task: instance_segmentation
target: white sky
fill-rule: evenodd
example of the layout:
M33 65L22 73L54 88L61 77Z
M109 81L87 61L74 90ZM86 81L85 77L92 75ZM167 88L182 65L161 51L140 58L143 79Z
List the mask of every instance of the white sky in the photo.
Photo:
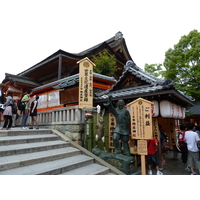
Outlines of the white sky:
M0 64L1 68L0 73L0 83L4 78L6 73L17 74L36 64L57 51L61 49L70 53L78 53L112 37L120 30L123 34L130 54L135 63L140 67L144 68L145 63L152 64L159 63L163 63L166 51L179 41L182 35L186 35L192 30L196 29L200 32L200 23L199 0L100 0L102 1L89 0L0 0Z

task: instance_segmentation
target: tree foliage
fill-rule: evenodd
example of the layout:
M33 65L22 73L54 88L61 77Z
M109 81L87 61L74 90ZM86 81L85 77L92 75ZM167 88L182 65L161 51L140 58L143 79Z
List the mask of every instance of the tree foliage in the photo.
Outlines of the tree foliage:
M149 73L157 77L161 78L163 73L162 64L149 64L151 65L145 64L144 70Z
M174 49L170 48L165 54L164 66L166 70L164 71L163 76L168 79L172 79L175 83L176 88L182 91L185 91L187 95L189 95L195 98L196 102L200 102L200 34L197 30L193 30L187 35L182 36L178 43L174 45Z
M180 90L184 92L188 95L193 97L196 101L196 103L200 103L200 34L197 30L193 30L187 35L182 36L178 43L172 48L168 49L165 54L165 59L163 65L159 64L150 64L152 65L145 64L145 70L155 76L167 79L171 79L175 83L175 87Z
M105 75L110 76L112 76L117 70L118 69L116 65L116 61L115 56L109 53L107 49L105 49L105 50L99 53L98 55L94 56L93 55L92 61L97 65L94 68L94 72Z

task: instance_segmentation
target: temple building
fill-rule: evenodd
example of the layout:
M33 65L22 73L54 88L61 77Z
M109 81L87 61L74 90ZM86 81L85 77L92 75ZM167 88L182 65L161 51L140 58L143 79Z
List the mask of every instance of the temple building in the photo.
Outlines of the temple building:
M25 93L27 89L33 89L34 93L41 96L40 101L39 111L57 108L62 107L68 105L76 105L78 100L77 95L79 94L73 89L77 85L78 81L79 68L77 62L78 61L86 57L90 59L94 56L106 49L111 54L115 56L116 60L117 70L113 77L109 77L99 74L93 74L94 82L93 86L94 88L94 92L106 90L110 88L116 81L123 71L123 67L128 60L132 60L127 48L125 40L121 32L117 32L115 36L93 47L83 51L79 53L69 53L62 50L59 50L40 62L24 71L16 75L5 73L5 79L1 82L4 83L7 89L4 89L14 92L14 98L19 99L23 93ZM59 91L64 88L68 88L68 94L70 98L63 105L63 99L60 99L58 90ZM56 89L53 87L57 85L61 85ZM69 94L71 93L75 94L72 96ZM62 102L60 105L60 100Z
M55 128L59 130L74 140L81 142L83 141L84 129L85 111L78 108L79 98L79 66L77 62L85 58L91 59L99 53L106 49L111 54L115 56L118 70L111 77L93 72L93 108L99 105L104 108L103 103L107 102L108 98L108 93L112 95L113 103L116 103L119 99L123 99L127 105L139 98L153 102L152 110L153 120L153 135L159 139L160 135L160 126L166 132L169 139L169 147L173 150L176 140L176 128L185 117L185 108L193 106L193 102L191 98L185 95L180 91L175 88L172 80L163 80L153 76L144 71L135 64L130 55L124 38L121 32L117 32L115 36L99 44L79 53L69 53L62 50L59 50L40 62L24 71L16 75L6 73L5 78L2 82L6 85L5 90L13 91L15 99L19 99L25 93L27 89L33 89L34 94L39 95L38 116L40 126ZM107 149L113 149L110 129L111 119L106 109L105 120L105 134L107 142ZM95 111L91 128L92 132L88 134L88 150L94 146L94 139L96 132L95 124L97 123Z

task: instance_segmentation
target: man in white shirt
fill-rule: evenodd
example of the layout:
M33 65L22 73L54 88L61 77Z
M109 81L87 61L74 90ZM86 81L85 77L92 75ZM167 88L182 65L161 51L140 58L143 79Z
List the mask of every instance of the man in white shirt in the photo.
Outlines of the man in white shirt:
M185 133L185 138L184 138L187 144L188 152L188 158L187 163L189 168L190 166L192 174L190 175L196 175L195 169L198 169L200 176L200 165L199 154L199 150L197 146L197 142L200 141L199 135L195 132L193 131L194 125L193 123L189 123L185 126L187 127L187 131Z

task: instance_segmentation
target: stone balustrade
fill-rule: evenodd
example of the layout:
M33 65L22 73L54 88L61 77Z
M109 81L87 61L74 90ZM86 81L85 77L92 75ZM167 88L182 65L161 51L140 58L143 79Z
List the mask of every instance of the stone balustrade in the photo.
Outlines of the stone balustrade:
M70 107L65 107L51 110L47 111L38 112L38 119L39 125L46 125L44 126L53 125L75 124L79 124L84 123L84 111L83 111L76 106L72 106Z

